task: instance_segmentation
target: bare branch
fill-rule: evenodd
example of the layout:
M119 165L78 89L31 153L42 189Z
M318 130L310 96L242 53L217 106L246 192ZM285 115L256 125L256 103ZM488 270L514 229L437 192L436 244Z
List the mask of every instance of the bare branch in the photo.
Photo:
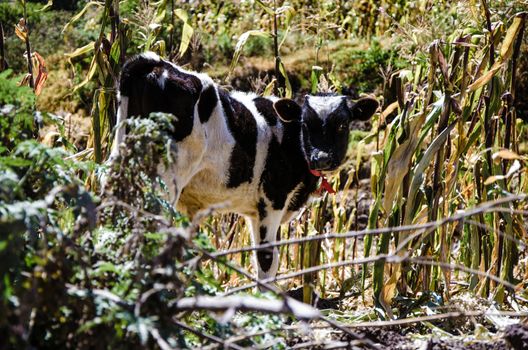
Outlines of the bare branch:
M309 320L318 319L320 316L320 311L311 306L300 302L294 299L290 298L283 300L269 300L248 296L226 296L222 297L208 296L198 296L194 297L183 298L176 301L170 306L178 311L193 311L198 310L221 311L233 310L259 312L275 314L285 314L290 313L299 319Z
M177 325L179 327L196 335L200 337L214 342L221 345L224 349L231 349L229 348L240 350L245 349L235 344L232 344L222 340L222 339L212 335L206 334L195 329L194 329L187 325L179 321L173 319L173 323Z
M401 263L406 261L418 264L445 267L458 270L488 278L507 287L516 290L516 286L494 275L457 264L453 264L420 258L412 258L404 256L400 256L393 254L380 254L375 256L320 265L300 270L290 273L262 280L260 282L265 284L294 278L327 269L357 265L379 261L384 261L388 263ZM229 295L255 287L257 283L249 283L249 284L237 287L223 294L225 295Z

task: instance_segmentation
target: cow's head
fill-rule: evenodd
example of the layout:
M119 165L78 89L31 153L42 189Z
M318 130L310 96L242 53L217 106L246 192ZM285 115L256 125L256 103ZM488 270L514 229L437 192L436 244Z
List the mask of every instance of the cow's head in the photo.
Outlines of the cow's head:
M375 113L379 103L373 98L363 98L354 103L345 96L330 95L324 96L313 96L307 95L302 107L290 99L282 99L275 102L274 107L281 119L286 122L301 121L301 136L303 151L306 159L311 170L335 170L342 162L346 153L349 139L350 125L353 120L367 120Z

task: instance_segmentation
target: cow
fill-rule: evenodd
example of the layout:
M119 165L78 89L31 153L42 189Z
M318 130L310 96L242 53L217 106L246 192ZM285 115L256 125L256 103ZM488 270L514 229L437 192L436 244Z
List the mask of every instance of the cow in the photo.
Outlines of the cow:
M186 70L152 53L145 53L129 59L123 66L119 86L120 103L117 118L117 127L110 158L115 159L119 153L119 146L127 131L122 121L131 117L145 117L154 112L172 113L176 118L172 137L176 146L171 163L158 165L159 172L167 187L168 196L178 209L192 218L200 211L214 206L221 212L233 212L243 215L249 223L253 245L275 242L280 225L289 221L309 199L311 193L315 191L321 174L338 168L344 160L348 145L350 125L353 120L368 120L379 106L374 98L363 98L354 103L348 97L331 94L305 97L302 107L292 99L260 96L253 93L229 92L219 86L207 75ZM257 250L253 258L259 279L274 277L279 265L278 248Z

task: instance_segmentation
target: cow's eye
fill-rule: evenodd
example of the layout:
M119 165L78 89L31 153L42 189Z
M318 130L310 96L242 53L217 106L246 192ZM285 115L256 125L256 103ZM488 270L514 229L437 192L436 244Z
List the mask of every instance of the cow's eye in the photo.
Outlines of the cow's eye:
M341 133L344 132L348 131L348 128L347 124L344 123L339 125L337 131Z

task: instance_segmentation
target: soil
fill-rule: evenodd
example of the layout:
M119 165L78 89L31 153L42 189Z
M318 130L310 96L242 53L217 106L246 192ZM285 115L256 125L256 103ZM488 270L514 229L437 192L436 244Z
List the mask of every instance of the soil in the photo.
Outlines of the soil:
M442 338L425 331L419 332L416 328L410 327L389 327L379 328L375 327L351 329L354 336L341 333L328 333L333 339L318 340L320 341L309 348L314 349L325 349L329 347L333 349L370 349L369 345L351 345L357 342L358 338L368 341L379 349L410 350L517 350L528 349L527 326L519 324L511 326L504 331L495 334L487 340L477 340L467 336L461 337L445 335ZM293 339L289 345L292 347L304 343L309 343L311 337L317 338L317 335L310 334L308 337L297 337Z

